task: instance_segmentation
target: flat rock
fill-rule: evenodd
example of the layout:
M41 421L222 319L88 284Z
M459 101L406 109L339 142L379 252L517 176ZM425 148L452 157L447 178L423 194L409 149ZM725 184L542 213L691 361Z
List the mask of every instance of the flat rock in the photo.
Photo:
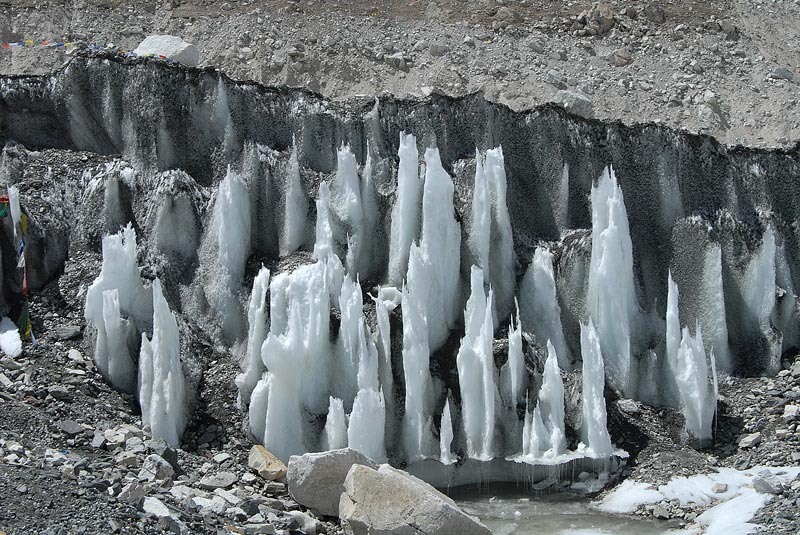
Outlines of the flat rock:
M77 338L81 335L82 329L79 325L67 324L69 325L60 325L55 327L54 331L56 335L59 340L68 340Z
M745 436L739 441L739 448L745 449L753 447L757 445L761 442L762 438L760 432L756 432Z
M593 105L591 99L580 93L568 90L561 90L557 92L554 101L563 106L567 112L586 118L591 118L593 115Z
M287 469L286 465L266 448L261 445L255 445L251 447L248 458L248 467L256 472L263 478L269 481L282 478L286 475Z
M288 464L287 477L289 492L294 500L321 515L336 516L339 512L339 497L343 491L345 478L353 465L361 465L377 468L377 464L359 452L346 448L342 449L291 457Z
M65 434L70 436L74 436L84 432L85 430L81 425L76 422L72 420L61 420L58 425L59 429Z
M374 534L389 535L489 535L490 531L476 519L463 512L454 501L426 483L402 471L385 464L376 469L355 464L348 473L344 483L345 490L340 499L339 513L344 531L349 535L370 535Z
M219 488L228 488L234 485L238 480L238 476L234 473L222 471L215 474L205 476L199 481L197 486L206 490L213 490Z
M783 485L777 477L768 470L764 470L752 479L753 488L757 491L763 493L777 495L782 493L784 489Z

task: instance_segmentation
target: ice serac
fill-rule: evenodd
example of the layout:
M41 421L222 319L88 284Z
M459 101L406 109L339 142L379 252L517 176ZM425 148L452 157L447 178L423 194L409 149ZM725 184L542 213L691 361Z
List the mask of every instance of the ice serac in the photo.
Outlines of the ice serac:
M347 447L348 436L348 432L343 401L337 398L329 397L329 407L324 428L322 442L322 446L324 450L335 450Z
M667 342L667 361L676 384L682 412L685 419L685 429L692 443L698 446L707 446L712 438L712 425L716 407L717 380L713 357L707 358L703 343L701 328L698 321L695 336L691 335L687 326L681 331L679 344L676 348L677 336L676 330L679 326L678 305L679 291L670 274L668 281Z
M334 240L332 224L330 214L330 190L327 182L323 182L320 186L316 202L317 216L315 227L315 232L314 257L318 260L324 259L334 253Z
M375 461L382 462L386 461L385 436L385 404L379 381L379 361L378 352L371 333L362 314L358 319L358 369L357 378L358 392L355 397L348 430L348 441L349 447L363 453Z
M566 371L572 370L561 321L560 308L557 298L552 255L549 249L540 246L536 248L533 259L524 276L520 289L520 311L522 322L526 329L533 333L542 345L549 340L555 348L559 359L559 366Z
M453 464L457 461L451 450L452 441L454 437L454 433L450 408L449 396L443 410L440 425L440 454L439 459L442 464L447 465Z
M153 282L153 334L150 340L143 333L140 353L138 383L143 425L150 425L153 438L163 438L171 447L178 447L188 420L185 392L185 381L181 365L179 333L176 319L164 297L159 278Z
M396 195L392 211L389 260L388 271L388 283L396 287L400 287L407 272L411 245L417 237L419 232L419 221L420 199L422 188L422 181L418 171L419 157L415 137L401 132L398 152L399 160Z
M753 332L751 338L762 337L766 342L766 347L759 348L768 353L766 369L767 373L776 374L780 369L780 361L782 342L779 332L773 330L771 319L776 305L776 244L774 232L771 226L767 226L760 245L747 268L744 279L743 296L752 321L750 327Z
M537 404L532 414L526 411L526 415L523 433L523 458L529 462L534 462L538 459L545 458L551 459L556 458L566 451L564 387L557 362L558 358L552 343L548 342L547 346L548 354L545 363L542 386L539 391Z
M473 191L470 232L467 242L474 263L484 271L486 280L492 285L496 296L495 306L497 319L505 319L511 313L515 282L513 240L510 219L506 199L507 186L502 148L496 148L486 152L484 159L476 149L476 168Z
M267 372L257 385L250 402L251 430L269 450L286 462L289 456L306 452L306 444L312 448L318 437L312 436L306 442L303 413L324 416L328 408L330 359L331 349L329 339L330 304L329 269L327 261L319 261L298 268L290 274L282 273L274 277L270 286L270 330L262 346L261 355ZM264 423L253 420L252 415L260 416L263 412ZM266 410L254 406L257 402L266 405ZM263 429L263 435L256 434Z
M300 173L296 141L292 147L289 160L283 196L283 223L279 235L279 250L280 256L285 257L298 250L306 240L306 230L308 215L308 199Z
M501 371L501 391L506 407L506 418L505 427L507 436L505 442L507 446L511 446L509 453L518 454L522 443L522 434L521 423L518 410L524 404L528 378L522 346L522 326L519 317L519 310L517 306L517 314L509 326L508 333L508 359Z
M360 257L357 267L359 276L365 280L369 280L384 268L382 261L383 257L379 253L382 249L379 243L382 237L383 231L380 221L379 196L373 174L377 171L373 168L370 143L368 141L366 151L366 159L362 171L362 179L360 185L361 203L364 225L364 231L360 249Z
M581 439L586 448L586 454L594 458L605 458L611 456L614 450L607 426L607 415L604 394L605 377L604 368L599 339L593 323L590 319L588 324L581 324L582 387L582 412L583 420L581 428Z
M355 157L348 146L343 145L337 152L337 168L333 183L330 206L335 224L335 238L337 242L347 244L346 269L354 278L357 274L366 235L365 220L361 196L361 186Z
M428 329L428 343L431 350L439 349L444 343L458 318L460 252L461 234L459 223L455 219L455 211L453 202L454 184L442 166L437 149L427 148L425 154L426 168L422 207L422 230L419 244L412 245L409 257L407 284L412 293L421 305Z
M721 249L718 244L710 244L706 250L704 262L702 284L700 295L699 319L704 335L705 348L707 353L711 354L712 349L718 371L726 373L733 373L734 365L729 345L723 286Z
M248 332L243 364L244 371L236 376L235 381L240 393L240 404L245 407L249 404L250 396L258 381L266 370L261 357L261 348L268 332L269 326L267 295L269 288L270 271L262 265L254 280L251 294L249 299L247 316L248 322Z
M592 220L592 235L591 258L586 305L589 317L594 321L600 340L607 380L612 388L624 395L631 395L636 392L635 375L632 370L631 332L638 310L638 304L634 288L632 244L623 194L612 168L606 168L591 190Z
M486 295L484 289L483 271L474 265L471 270L471 296L467 302L464 315L465 331L457 356L457 364L462 404L462 412L468 457L485 461L494 458L495 404L497 393L492 345L493 335L492 290Z
M143 285L136 262L137 248L135 231L129 225L118 233L104 238L102 242L103 259L100 273L87 291L84 318L97 329L94 359L99 371L115 388L133 394L136 389L135 359L139 349L138 338L140 333L150 330L153 313L152 292ZM129 344L130 337L135 341Z
M432 415L430 406L431 382L429 363L430 351L428 343L428 329L425 316L421 308L422 300L407 285L403 290L402 304L403 320L403 346L402 350L403 372L405 384L405 393L403 425L403 444L407 462L413 462L430 456L432 439L431 433ZM412 249L412 259L415 254Z
M250 251L251 222L249 193L246 185L240 176L228 168L227 175L219 185L209 228L203 242L203 255L201 259L203 270L203 290L211 314L219 325L222 333L229 342L240 339L244 336L243 316L240 301L245 264Z
M336 344L336 361L332 384L333 395L344 401L346 409L350 410L358 389L358 374L362 359L360 339L363 335L363 299L360 285L349 274L344 277L339 298L339 305L341 316L338 338ZM376 350L372 345L372 351Z
M378 334L377 339L379 378L384 399L385 417L384 421L385 435L385 442L393 445L397 432L394 405L394 381L392 365L391 330L389 316L389 311L395 307L395 303L376 297L375 302L376 318Z

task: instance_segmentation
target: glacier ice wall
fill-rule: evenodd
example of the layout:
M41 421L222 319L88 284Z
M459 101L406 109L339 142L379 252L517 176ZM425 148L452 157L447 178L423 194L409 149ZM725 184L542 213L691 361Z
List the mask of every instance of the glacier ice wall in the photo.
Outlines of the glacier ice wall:
M260 264L270 266L269 315L259 317L265 336L248 408L253 435L272 438L283 452L317 448L336 386L329 376L340 335L364 319L364 338L375 337L387 454L403 458L440 457L445 405L453 427L452 455L462 457L466 447L456 354L466 328L462 312L470 291L467 273L473 264L483 268L496 301L499 343L517 344L517 325L508 336L500 303L513 308L504 288L513 265L512 297L520 301L525 391L517 400L524 444L504 437L514 422L509 372L500 377L495 419L502 455L530 449L533 434L542 453L552 447L548 415L538 406L541 359L549 338L565 371L582 357L581 324L594 320L609 385L619 392L661 403L678 403L653 385L669 381L665 344L669 266L684 295L678 306L683 326L700 324L707 358L712 351L724 372L753 374L774 373L783 352L797 351L798 288L800 169L796 152L724 147L709 138L680 133L658 125L627 126L579 119L547 106L519 114L478 97L399 100L390 97L334 103L307 92L233 82L220 73L97 56L76 58L50 77L1 78L0 137L34 148L67 148L122 155L129 161L115 170L87 170L86 177L65 185L45 180L47 210L76 214L69 222L35 217L31 222L29 285L38 289L57 273L71 250L98 249L100 235L132 220L143 245L140 261L163 278L163 290L177 314L193 318L212 336L219 321L198 298L214 292L217 279L201 276L220 264L231 268L230 295L219 295L238 339L252 338L246 296ZM351 353L343 421L352 420L359 391L357 359ZM229 168L240 178L221 226L214 219ZM358 284L363 302L342 327L345 270L352 297ZM223 263L217 251L250 240ZM17 290L12 276L2 278L8 296ZM118 288L121 319L132 317ZM220 242L221 228L227 228L236 243ZM532 278L544 289L525 297ZM494 368L505 356L493 349ZM107 314L116 318L112 293ZM254 341L243 363L253 362ZM23 206L32 199L20 188ZM98 174L93 193L86 186ZM103 214L100 226L91 214Z

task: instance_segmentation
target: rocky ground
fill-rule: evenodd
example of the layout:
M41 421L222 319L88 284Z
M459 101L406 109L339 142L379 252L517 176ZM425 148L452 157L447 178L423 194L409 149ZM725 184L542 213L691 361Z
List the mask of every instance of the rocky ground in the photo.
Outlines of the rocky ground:
M798 105L800 74L800 6L799 0L615 1L610 2L534 0L420 0L372 2L339 0L334 2L267 0L172 0L140 3L134 8L117 0L53 2L46 0L19 0L0 8L0 36L4 42L25 39L71 40L131 50L148 34L167 33L180 36L198 46L201 64L218 67L235 78L255 80L267 84L305 87L336 99L387 92L397 95L463 94L482 90L487 98L521 110L556 99L582 114L631 123L655 121L696 132L710 133L728 145L789 146L800 140L800 109ZM66 59L62 49L13 48L0 51L0 73L42 73L59 65Z

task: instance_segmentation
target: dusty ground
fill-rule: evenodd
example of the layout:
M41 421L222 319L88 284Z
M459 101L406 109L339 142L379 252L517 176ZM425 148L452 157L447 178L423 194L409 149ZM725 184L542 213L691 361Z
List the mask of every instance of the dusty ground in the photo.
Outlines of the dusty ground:
M632 1L612 1L596 7L589 0L558 2L550 0L384 1L173 0L141 3L134 8L116 1L51 2L23 0L6 4L0 13L0 34L3 40L30 38L81 41L132 50L144 36L155 33L176 34L198 46L202 64L218 67L236 78L256 80L268 84L303 86L334 98L390 92L398 95L484 91L487 98L522 110L553 99L561 88L581 93L592 101L594 117L632 122L658 121L680 128L712 134L727 144L766 146L790 145L800 139L800 46L800 4L799 0ZM54 68L65 60L63 51L42 48L0 50L0 73L40 73Z

